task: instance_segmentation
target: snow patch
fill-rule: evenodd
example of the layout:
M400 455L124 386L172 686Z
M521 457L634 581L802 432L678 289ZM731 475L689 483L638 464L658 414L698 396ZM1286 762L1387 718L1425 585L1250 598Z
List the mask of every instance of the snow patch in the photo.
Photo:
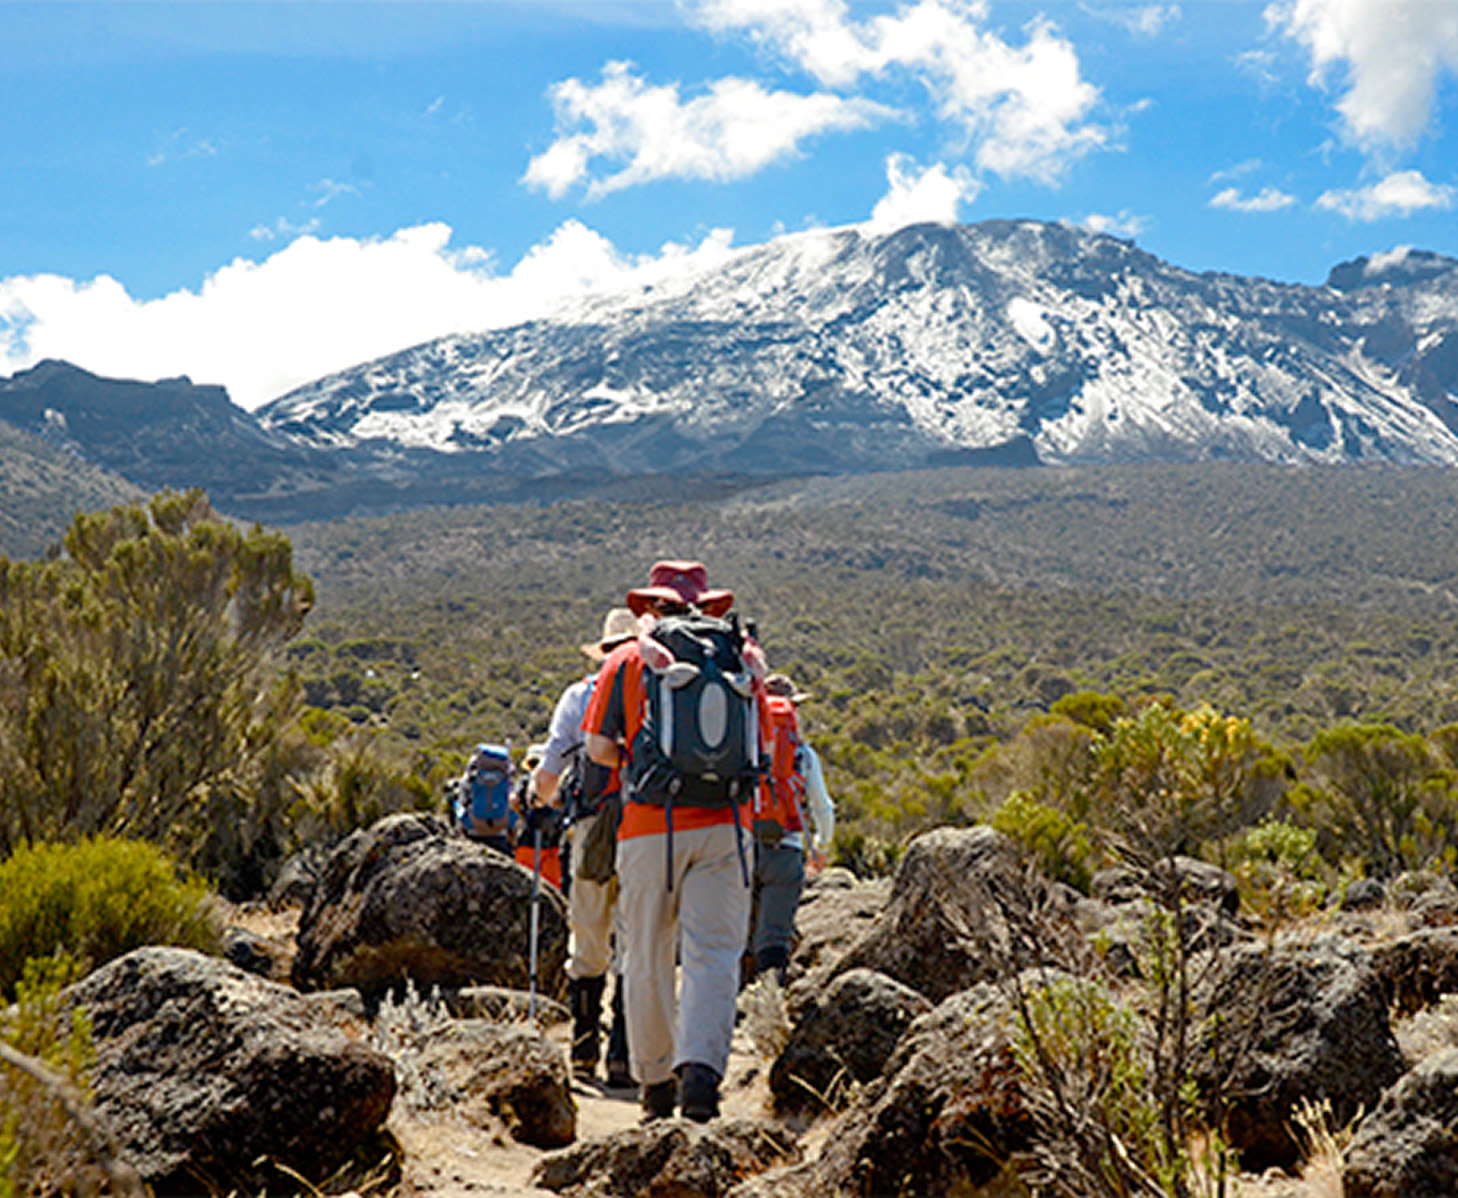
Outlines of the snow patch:
M1017 297L1010 301L1007 307L1008 318L1018 334L1034 348L1043 353L1051 349L1056 338L1055 331L1045 318L1042 307L1022 297Z

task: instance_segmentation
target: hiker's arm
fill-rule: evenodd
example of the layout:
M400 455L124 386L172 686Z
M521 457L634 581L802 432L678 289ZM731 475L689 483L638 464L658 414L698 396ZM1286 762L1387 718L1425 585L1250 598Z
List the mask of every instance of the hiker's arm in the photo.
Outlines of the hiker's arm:
M617 742L609 737L593 732L585 732L585 746L588 757L594 762L610 769L619 767L622 757L622 752Z
M560 774L548 771L545 767L539 767L535 772L533 779L537 805L552 805L556 798L560 781Z

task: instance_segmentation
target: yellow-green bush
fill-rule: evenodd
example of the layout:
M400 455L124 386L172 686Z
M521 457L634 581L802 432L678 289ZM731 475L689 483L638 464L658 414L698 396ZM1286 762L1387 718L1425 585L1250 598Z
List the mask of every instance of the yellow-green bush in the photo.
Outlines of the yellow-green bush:
M40 844L19 849L0 866L0 997L8 996L23 976L27 961L64 952L95 967L140 946L159 943L214 950L219 938L209 892L204 882L181 875L161 850L146 842L97 837L70 844Z
M97 1193L107 1178L94 1161L94 1145L67 1109L61 1095L8 1061L0 1061L0 1198L33 1193ZM68 1021L60 1018L57 999L60 990L77 976L76 963L65 955L29 962L15 985L15 1005L0 1011L0 1042L42 1068L84 1102L93 1055L89 1026L82 1011L73 1011Z

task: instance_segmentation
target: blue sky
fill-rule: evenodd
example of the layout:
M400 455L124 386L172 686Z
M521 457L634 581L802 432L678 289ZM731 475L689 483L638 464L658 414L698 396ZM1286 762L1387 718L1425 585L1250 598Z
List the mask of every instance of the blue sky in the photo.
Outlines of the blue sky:
M247 408L328 372L440 335L515 323L575 296L711 265L730 250L813 227L1018 217L1065 221L1115 233L1180 266L1318 284L1336 261L1410 245L1458 257L1458 0L1185 0L1179 3L963 0L124 0L0 0L0 375L58 356L104 374L221 383Z

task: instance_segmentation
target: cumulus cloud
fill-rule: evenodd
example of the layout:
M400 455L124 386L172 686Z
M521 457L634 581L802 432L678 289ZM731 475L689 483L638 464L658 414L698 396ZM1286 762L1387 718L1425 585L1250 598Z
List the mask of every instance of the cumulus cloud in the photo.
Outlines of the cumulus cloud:
M676 84L653 86L634 74L630 63L617 62L606 65L601 82L592 86L574 78L557 83L551 91L559 134L551 146L530 162L523 180L558 199L574 186L588 180L588 194L595 197L638 184L670 178L724 181L747 177L776 161L794 155L806 139L827 132L858 129L894 115L891 110L867 100L820 93L808 95L766 90L754 81L729 77L712 83L706 94L684 101ZM627 163L620 171L591 178L595 160Z
M1026 43L1016 47L983 27L988 7L979 0L921 0L865 21L852 20L844 0L698 0L687 7L706 27L719 32L742 32L810 74L825 86L844 89L894 74L911 77L926 87L942 120L954 126L972 147L977 167L1004 176L1054 183L1074 159L1107 143L1109 133L1088 119L1099 99L1098 90L1082 78L1076 51L1048 20L1038 19L1026 28Z
M922 169L908 155L896 154L889 157L886 164L888 191L876 205L867 224L870 230L877 233L890 232L910 224L925 222L955 223L958 219L961 205L975 200L981 186L965 167L948 168L945 164L937 163Z
M1322 194L1316 201L1317 207L1337 212L1353 221L1370 222L1392 217L1407 217L1418 211L1452 209L1458 197L1458 190L1451 186L1431 183L1416 169L1393 173L1376 183L1366 187L1348 190L1333 190Z
M597 232L569 220L504 275L493 272L490 255L478 248L451 249L451 228L439 223L407 228L381 239L300 237L261 262L237 260L209 276L197 291L181 290L156 300L137 300L110 276L81 281L50 275L0 278L0 371L13 372L47 358L63 359L100 374L144 380L187 375L200 383L222 383L236 402L250 410L311 379L444 335L506 326L550 312L569 299L661 282L687 272L710 268L730 253L731 233L718 229L696 246L666 245L655 255L625 256Z
M1079 224L1093 232L1129 239L1135 238L1147 228L1148 219L1125 209L1114 215L1094 213L1087 214Z
M1266 213L1278 211L1291 207L1298 202L1295 197L1273 186L1267 186L1254 196L1246 196L1236 187L1226 187L1209 200L1210 207L1246 213Z
M1365 150L1378 153L1413 146L1429 126L1440 79L1446 73L1458 73L1458 5L1449 0L1280 0L1265 10L1269 26L1303 45L1311 57L1313 82L1324 87L1329 73L1339 65L1344 71L1344 91L1337 105L1347 138Z

